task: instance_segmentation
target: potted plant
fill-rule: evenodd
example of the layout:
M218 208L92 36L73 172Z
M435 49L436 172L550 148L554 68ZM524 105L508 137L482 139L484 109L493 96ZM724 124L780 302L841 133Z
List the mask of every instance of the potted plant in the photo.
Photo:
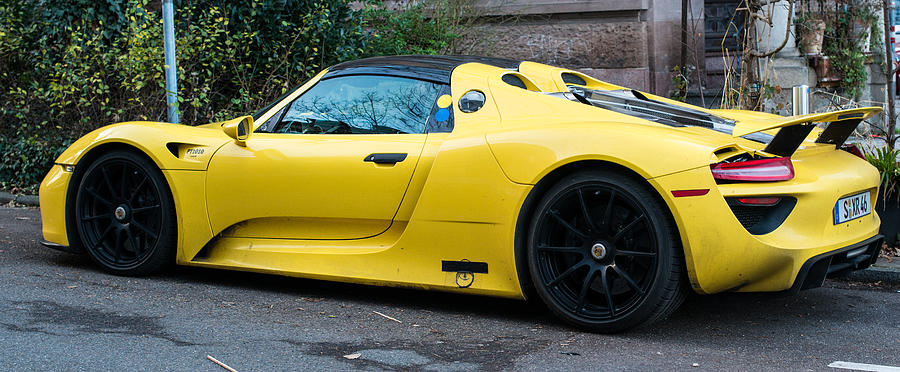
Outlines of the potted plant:
M855 43L863 53L870 53L870 45L872 33L872 28L879 25L878 10L873 4L865 0L858 0L850 3L847 10L848 17L850 21L848 25L848 31L851 42Z
M811 58L817 78L817 85L820 87L831 87L839 85L842 81L842 76L840 70L832 65L830 56L818 55Z
M885 241L891 246L896 246L899 240L898 233L900 233L900 198L897 197L900 192L900 165L898 165L897 158L900 152L889 147L885 146L865 155L866 160L878 170L881 176L881 183L879 193L875 202L875 210L881 218L881 224L880 233L885 236Z
M814 62L819 84L824 87L839 85L843 95L857 99L861 96L868 80L868 69L866 64L869 34L877 19L874 7L864 0L854 0L847 4L830 11L824 12L826 19L825 39L822 48L822 53L830 58L826 61L818 57Z

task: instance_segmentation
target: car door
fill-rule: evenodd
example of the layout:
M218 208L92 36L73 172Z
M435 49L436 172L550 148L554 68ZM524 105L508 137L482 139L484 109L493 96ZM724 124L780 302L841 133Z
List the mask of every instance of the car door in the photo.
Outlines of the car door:
M367 75L325 77L276 114L277 118L267 121L246 142L246 147L231 142L218 150L211 160L207 176L207 201L213 232L235 237L303 239L356 239L378 235L389 228L407 189L426 139L425 130L439 94L448 88L442 84L402 77Z

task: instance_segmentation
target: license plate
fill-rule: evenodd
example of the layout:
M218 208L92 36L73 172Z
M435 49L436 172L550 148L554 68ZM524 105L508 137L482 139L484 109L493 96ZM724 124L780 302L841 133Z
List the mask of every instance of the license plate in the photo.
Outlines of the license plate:
M834 224L839 224L870 214L871 212L870 193L867 191L861 193L841 198L836 203L833 210Z

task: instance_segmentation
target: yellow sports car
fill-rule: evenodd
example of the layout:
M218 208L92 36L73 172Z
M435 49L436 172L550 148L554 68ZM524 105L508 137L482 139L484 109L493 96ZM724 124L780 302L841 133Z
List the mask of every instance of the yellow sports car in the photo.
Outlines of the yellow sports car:
M360 283L430 289L522 299L535 295L563 320L592 331L615 332L664 318L678 307L689 289L704 294L728 291L792 291L819 286L826 277L869 266L880 247L879 218L872 211L880 175L845 141L860 122L881 109L874 107L792 117L737 110L709 110L599 81L576 71L530 62L463 56L404 56L363 59L333 66L253 115L196 127L152 122L128 122L101 127L78 140L59 157L39 188L45 245L88 255L106 270L121 275L144 275L171 263Z

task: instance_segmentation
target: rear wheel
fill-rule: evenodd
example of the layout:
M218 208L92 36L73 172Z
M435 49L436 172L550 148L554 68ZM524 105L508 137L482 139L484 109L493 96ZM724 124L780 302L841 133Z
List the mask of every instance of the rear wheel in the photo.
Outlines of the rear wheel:
M86 169L78 188L74 216L81 241L89 255L106 270L119 275L138 275L149 274L172 262L174 257L176 231L174 207L167 184L158 168L150 161L139 155L125 151L116 151L102 155Z
M608 171L591 171L570 175L559 182L547 192L537 206L531 224L528 242L529 269L538 294L551 311L567 322L589 330L607 333L617 332L666 317L682 302L686 292L683 277L683 259L674 228L653 190L638 180Z

